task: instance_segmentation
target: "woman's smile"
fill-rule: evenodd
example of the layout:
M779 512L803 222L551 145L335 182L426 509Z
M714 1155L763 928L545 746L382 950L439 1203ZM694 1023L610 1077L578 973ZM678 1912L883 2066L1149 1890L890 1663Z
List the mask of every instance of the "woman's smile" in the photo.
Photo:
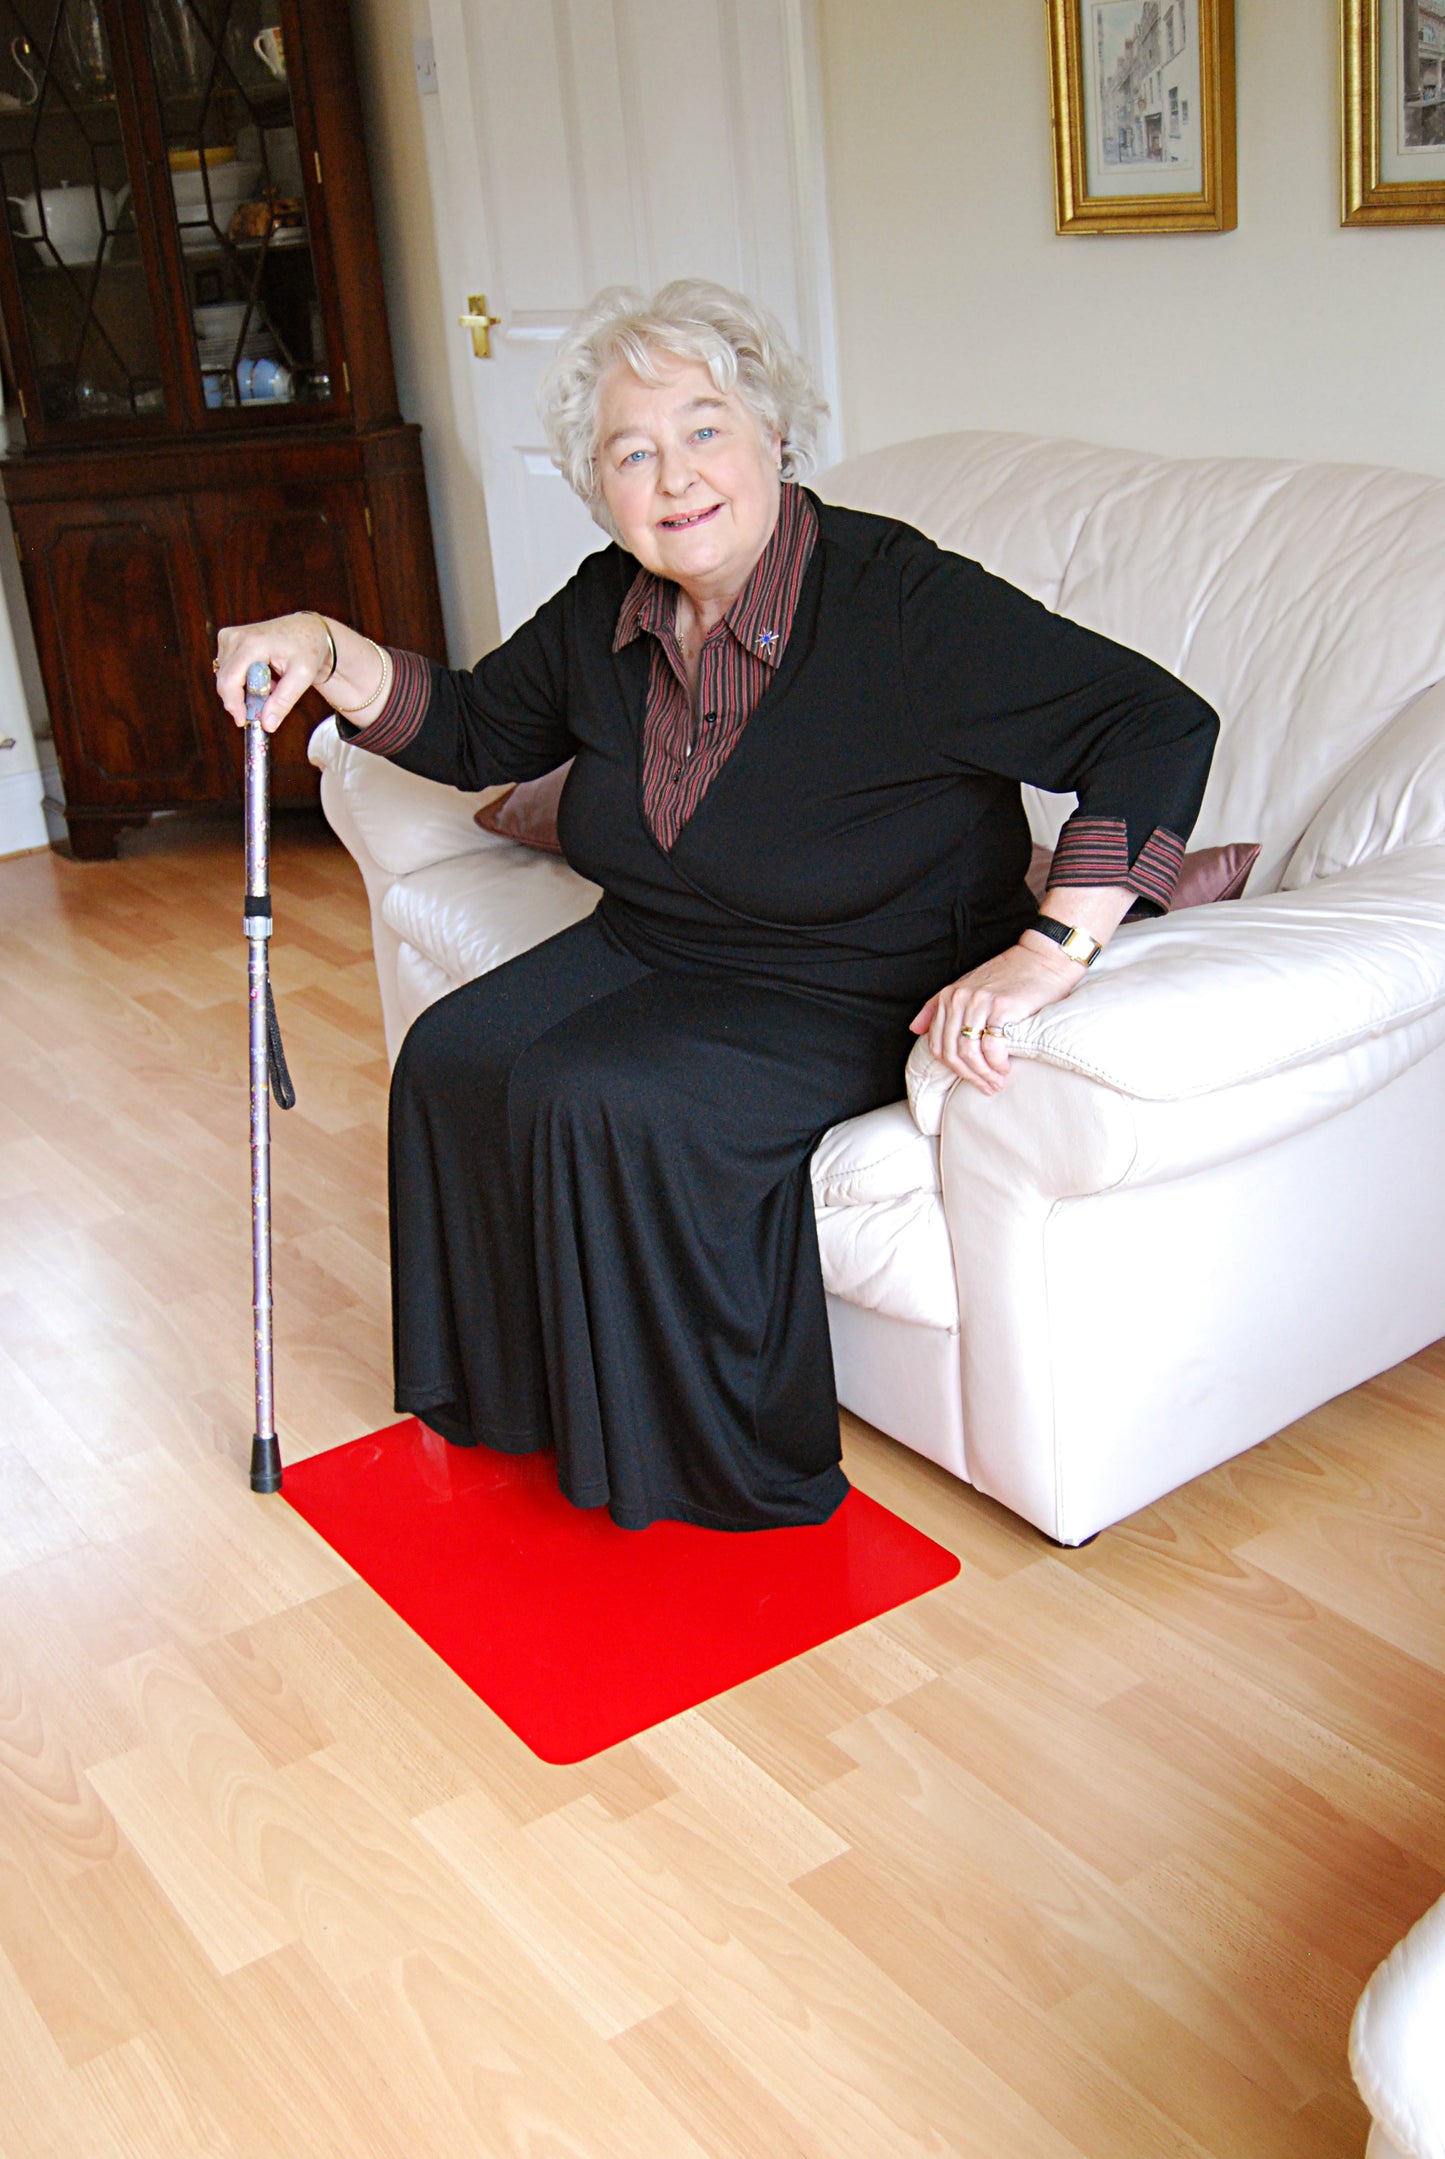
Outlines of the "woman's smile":
M719 390L705 366L664 353L652 353L658 379L646 382L620 361L604 379L600 393L597 464L602 494L620 543L654 574L682 586L706 623L741 591L772 536L779 514L781 440L766 435L736 392Z
M660 527L665 530L685 530L703 523L714 517L723 506L720 502L705 510L678 514L659 520Z

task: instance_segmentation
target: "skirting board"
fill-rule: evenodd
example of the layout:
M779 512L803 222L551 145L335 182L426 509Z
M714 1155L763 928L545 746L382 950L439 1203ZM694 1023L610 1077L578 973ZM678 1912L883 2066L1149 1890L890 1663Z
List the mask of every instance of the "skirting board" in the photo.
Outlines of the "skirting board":
M44 738L38 745L43 793L42 812L47 828L49 843L68 842L69 828L65 813L65 791L58 764L53 759L53 743Z
M46 847L48 843L47 825L42 809L43 781L39 770L32 769L0 777L0 858Z

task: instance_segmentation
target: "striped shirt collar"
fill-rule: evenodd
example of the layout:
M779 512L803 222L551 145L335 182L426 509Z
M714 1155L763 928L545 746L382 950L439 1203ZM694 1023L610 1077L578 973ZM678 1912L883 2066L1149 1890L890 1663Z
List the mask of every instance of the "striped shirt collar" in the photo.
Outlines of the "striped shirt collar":
M729 632L748 653L774 667L779 665L790 634L804 571L816 543L818 519L804 488L787 482L782 486L778 521L761 558L724 620ZM640 567L620 609L612 647L615 653L646 632L668 637L674 633L677 586Z

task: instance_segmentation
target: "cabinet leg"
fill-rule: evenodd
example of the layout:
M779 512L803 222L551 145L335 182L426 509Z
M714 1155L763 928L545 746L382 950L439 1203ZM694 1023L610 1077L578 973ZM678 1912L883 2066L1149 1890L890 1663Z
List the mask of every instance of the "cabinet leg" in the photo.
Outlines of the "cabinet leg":
M68 818L69 852L76 860L88 862L108 861L116 859L119 836L122 831L148 823L146 815L86 816L72 813Z

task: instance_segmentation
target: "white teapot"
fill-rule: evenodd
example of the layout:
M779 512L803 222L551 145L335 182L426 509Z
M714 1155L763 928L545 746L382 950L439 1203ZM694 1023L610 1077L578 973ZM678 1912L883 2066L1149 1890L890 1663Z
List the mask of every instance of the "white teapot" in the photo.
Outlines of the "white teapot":
M112 233L130 192L129 184L116 191L99 186L62 183L25 196L9 196L5 199L18 209L22 236L48 242L61 262L73 266L92 263L100 249L103 217L106 234Z

